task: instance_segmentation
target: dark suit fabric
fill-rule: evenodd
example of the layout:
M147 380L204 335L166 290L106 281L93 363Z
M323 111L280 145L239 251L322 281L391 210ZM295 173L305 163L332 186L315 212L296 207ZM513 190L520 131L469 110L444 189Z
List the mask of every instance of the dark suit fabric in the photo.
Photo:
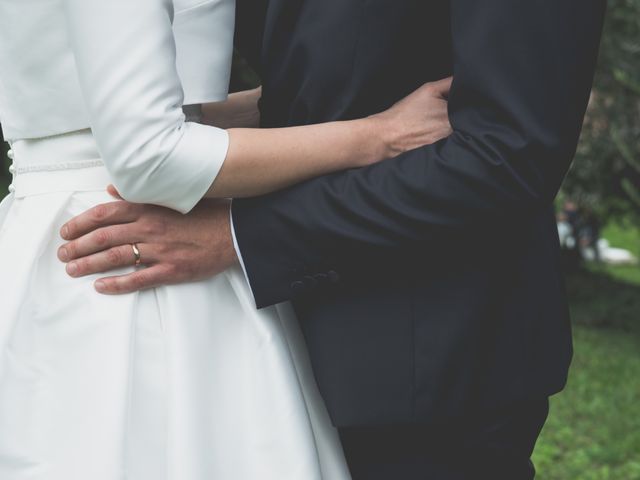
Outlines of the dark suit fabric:
M449 138L370 167L331 174L264 197L233 200L235 233L259 308L292 299L307 340L318 383L335 425L346 427L431 424L504 407L555 393L564 387L572 354L570 327L552 203L573 157L591 88L605 6L603 0L280 0L258 1L238 0L238 46L253 62L263 79L262 126L277 127L363 117L386 108L425 82L455 75L448 111L454 132Z

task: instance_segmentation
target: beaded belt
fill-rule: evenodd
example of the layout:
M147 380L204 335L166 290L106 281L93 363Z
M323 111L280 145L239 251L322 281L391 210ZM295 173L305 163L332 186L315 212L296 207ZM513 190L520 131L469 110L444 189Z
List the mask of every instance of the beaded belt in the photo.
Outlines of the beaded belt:
M111 181L100 155L90 130L84 130L66 134L38 139L30 139L11 142L9 157L13 162L9 170L13 176L13 181L8 190L18 198L47 193L67 191L93 191L104 190Z

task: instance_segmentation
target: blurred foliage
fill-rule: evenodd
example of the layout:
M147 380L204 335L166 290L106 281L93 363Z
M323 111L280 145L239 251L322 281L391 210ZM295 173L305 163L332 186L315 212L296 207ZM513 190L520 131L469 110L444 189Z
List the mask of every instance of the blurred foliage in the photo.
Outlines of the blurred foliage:
M640 224L640 0L609 0L607 17L593 93L576 159L563 187L563 193L594 209L600 218L624 218Z

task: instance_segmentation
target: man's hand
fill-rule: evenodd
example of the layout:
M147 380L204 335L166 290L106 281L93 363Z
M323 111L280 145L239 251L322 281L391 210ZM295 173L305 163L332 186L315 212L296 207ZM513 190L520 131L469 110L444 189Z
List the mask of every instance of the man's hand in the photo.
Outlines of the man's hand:
M67 263L66 270L71 277L79 277L134 265L136 259L132 244L136 244L140 252L142 265L146 267L127 275L102 278L96 281L95 287L98 292L105 294L122 294L164 285L196 281L213 276L227 269L237 261L231 233L229 202L204 200L189 215L182 215L172 210L155 206L135 204L120 201L99 205L76 217L62 227L61 236L69 242L59 248L58 255L61 261Z

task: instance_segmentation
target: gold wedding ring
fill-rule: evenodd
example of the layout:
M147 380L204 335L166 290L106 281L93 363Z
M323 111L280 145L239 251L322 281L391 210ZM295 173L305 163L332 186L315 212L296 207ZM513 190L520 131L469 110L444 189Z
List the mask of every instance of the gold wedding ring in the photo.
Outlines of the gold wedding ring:
M135 259L135 266L140 266L141 262L141 256L140 251L137 244L136 243L132 243L134 244L131 244Z

